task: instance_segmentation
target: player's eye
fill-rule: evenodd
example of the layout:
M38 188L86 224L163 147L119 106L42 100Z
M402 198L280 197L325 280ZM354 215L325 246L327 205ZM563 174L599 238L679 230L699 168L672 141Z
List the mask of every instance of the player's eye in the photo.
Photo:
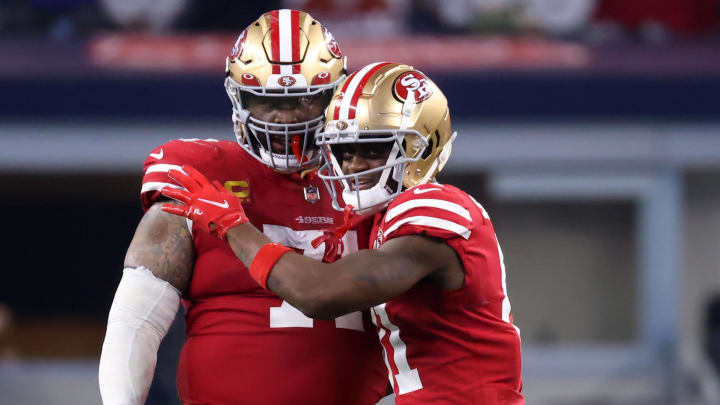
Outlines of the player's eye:
M350 150L345 150L347 151L343 151L341 156L343 160L351 160L353 159L355 155L354 151Z
M375 144L369 145L362 150L363 157L370 159L379 159L386 158L389 154L393 144L387 143L381 143L379 144Z
M250 94L247 98L247 102L249 107L262 108L268 108L272 105L272 100L268 97L262 97Z
M333 148L334 155L342 161L352 160L355 154L354 148L349 145L338 145Z

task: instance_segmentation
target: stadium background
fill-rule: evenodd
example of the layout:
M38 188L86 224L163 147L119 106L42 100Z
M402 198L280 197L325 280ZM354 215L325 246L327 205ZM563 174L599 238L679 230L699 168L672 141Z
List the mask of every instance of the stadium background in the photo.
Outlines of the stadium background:
M238 32L264 11L285 6L308 10L335 34L352 70L374 60L404 61L429 74L447 94L459 138L441 181L458 185L483 201L495 223L505 255L513 313L523 337L525 394L530 405L619 404L719 404L720 284L720 2L716 0L301 0L241 2L174 0L7 0L0 4L0 180L3 268L0 284L0 404L99 404L96 373L107 313L120 275L124 253L141 213L138 201L142 161L153 147L172 138L232 138L229 103L222 87L224 60ZM160 387L172 383L172 361L161 360L151 399L157 403L173 403ZM178 339L177 331L162 350L172 352Z

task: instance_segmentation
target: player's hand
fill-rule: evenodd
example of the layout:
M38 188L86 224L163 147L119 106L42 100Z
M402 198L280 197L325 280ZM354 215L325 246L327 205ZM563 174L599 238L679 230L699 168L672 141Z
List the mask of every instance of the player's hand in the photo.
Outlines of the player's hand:
M223 239L229 229L248 221L241 204L240 200L217 181L211 182L201 173L189 165L184 165L183 169L185 173L175 170L169 170L169 176L186 189L175 189L165 186L160 192L167 197L179 201L183 205L163 204L162 210L169 213L189 218L199 227Z
M347 204L344 210L344 219L343 223L334 229L327 229L323 230L323 234L312 241L311 245L316 248L323 244L325 245L325 250L322 262L333 263L341 258L344 250L344 244L342 239L347 232L356 226L366 218L361 215L357 215L352 210L354 206Z
M344 248L344 244L342 238L338 237L336 231L325 230L322 235L314 239L311 243L313 248L318 248L321 244L325 245L324 253L322 261L326 263L333 263L341 258Z

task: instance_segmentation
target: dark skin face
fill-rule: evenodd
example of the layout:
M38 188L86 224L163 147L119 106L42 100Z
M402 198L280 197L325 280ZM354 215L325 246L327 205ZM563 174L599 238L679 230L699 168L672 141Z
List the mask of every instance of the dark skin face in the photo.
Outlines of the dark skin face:
M246 100L250 115L257 119L271 123L288 124L299 123L308 121L322 115L325 108L329 103L331 95L325 92L310 96L288 97L279 97L257 96L252 94L248 94ZM285 153L285 136L271 136L271 141L272 151L276 153ZM270 126L270 130L282 130L282 128Z
M340 145L336 146L337 155L341 162L342 170L344 174L351 174L358 173L383 166L386 162L393 146L393 142L380 142L376 143L361 143ZM382 171L375 171L367 174L358 178L357 188L363 190L371 188L379 181ZM349 186L352 191L356 190L356 183L349 180Z

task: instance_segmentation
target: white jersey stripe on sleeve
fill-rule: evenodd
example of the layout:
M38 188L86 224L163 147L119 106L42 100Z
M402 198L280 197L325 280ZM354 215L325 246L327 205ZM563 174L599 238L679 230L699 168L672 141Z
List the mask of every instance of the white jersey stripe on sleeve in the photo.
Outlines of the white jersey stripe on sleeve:
M141 190L141 194L150 191L159 191L163 188L167 186L168 187L177 189L181 189L182 187L175 184L168 183L162 182L145 182L147 183L143 183Z
M287 9L281 9L279 12L279 52L280 62L292 62L292 31L291 10Z
M479 209L481 210L482 214L485 219L490 219L490 218L487 212L484 208L474 197L470 196L469 196Z
M470 221L472 221L469 211L460 205L449 201L437 199L414 199L402 203L388 210L384 220L387 224L394 218L414 208L420 207L439 208L456 214Z
M432 227L434 228L443 229L457 234L467 240L470 236L471 230L463 226L452 221L433 217L421 216L414 216L401 219L393 224L384 231L384 237L387 238L390 234L398 229L402 225L407 224Z
M506 279L506 268L504 262L504 257L503 253L496 235L495 234L495 239L496 239L501 269L501 283L504 296L502 303L501 314L502 320L513 325L519 336L520 336L520 329L510 321L511 307L507 290Z
M145 172L145 174L148 174L158 172L162 172L166 173L170 171L171 170L176 170L186 174L185 172L180 165L166 164L157 164L149 166Z

